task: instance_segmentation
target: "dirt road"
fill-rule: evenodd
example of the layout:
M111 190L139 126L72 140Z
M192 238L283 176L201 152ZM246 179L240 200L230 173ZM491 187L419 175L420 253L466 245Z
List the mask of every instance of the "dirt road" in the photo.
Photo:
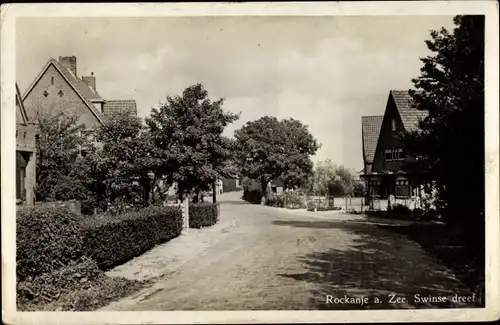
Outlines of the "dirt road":
M350 216L337 212L325 217L316 217L310 213L289 212L285 210L246 204L239 198L240 192L221 196L221 222L212 229L189 230L188 234L154 249L149 253L114 270L109 274L138 278L156 278L156 283L138 294L107 306L102 310L153 311L178 310L250 310L405 308L460 307L465 305L449 301L456 295L473 297L448 270L425 252L415 243L397 234L360 221L346 221Z

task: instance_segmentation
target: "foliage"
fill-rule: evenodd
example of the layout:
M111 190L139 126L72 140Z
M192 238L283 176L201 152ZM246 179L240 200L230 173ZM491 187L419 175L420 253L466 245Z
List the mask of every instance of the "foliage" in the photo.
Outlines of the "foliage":
M284 202L283 197L278 195L275 193L268 193L268 195L266 201L266 205L273 207L277 207L282 208L284 207Z
M317 163L312 176L309 181L308 187L310 192L316 195L327 196L325 195L331 194L339 196L353 193L355 181L353 172L341 165L338 166L328 159L327 160Z
M189 228L197 228L208 227L214 225L218 220L218 209L217 204L209 203L201 203L203 204L197 203L199 204L191 204L189 207Z
M312 170L313 165L310 156L314 154L319 147L318 143L300 121L292 119L278 121L275 117L266 116L248 123L234 133L238 146L238 161L243 176L258 180L261 186L262 196L266 193L268 183L273 179L281 178L285 183L285 188L292 188L302 185Z
M166 242L180 235L182 228L182 215L180 209L176 207L148 207L136 212L131 212L117 216L107 215L96 216L85 220L84 227L84 249L85 255L95 260L101 269L107 269L123 263L133 258L142 254L156 245Z
M306 207L303 201L303 198L301 193L296 191L293 191L289 192L285 192L283 196L284 206L285 208L292 209L302 209Z
M451 34L445 29L431 32L431 40L426 41L427 46L433 55L420 59L423 63L420 76L412 81L417 91L410 91L413 98L413 103L417 109L427 111L428 115L420 124L419 130L401 136L407 152L414 158L405 164L405 170L421 176L417 181L426 186L427 191L436 190L438 207L447 211L446 218L449 222L471 221L480 228L484 228L484 161L485 157L484 146L484 16L455 16L454 21L456 27ZM464 150L464 144L473 143Z
M80 225L81 217L64 207L37 207L33 209L23 209L18 212L16 223L16 269L17 277L19 281L69 265L72 261L79 261L83 256L83 239Z
M73 290L82 288L87 289L95 282L105 275L98 268L96 263L90 259L84 257L81 262L77 263L73 260L67 265L54 270L51 272L44 273L32 279L25 281L18 282L17 287L17 296L18 302L25 305L29 303L33 304L48 303L57 299L60 295L71 292Z
M227 167L225 163L232 155L233 141L222 136L225 127L239 118L236 114L224 112L222 108L224 99L213 101L209 99L208 93L200 83L184 89L182 96L168 97L166 102L158 109L152 109L150 117L146 121L150 134L157 149L157 157L161 160L157 170L158 175L166 176L169 184L176 182L178 186L179 199L193 190L199 191L206 189L217 178L224 176Z
M38 116L39 135L37 146L36 171L36 197L38 201L80 199L84 197L86 193L85 186L81 181L80 170L74 167L79 164L79 159L80 148L84 147L88 145L87 141L80 135L84 129L84 125L78 124L78 117L75 115L69 115L63 112L52 115L42 115Z
M394 204L391 209L391 215L394 216L402 216L409 215L411 212L409 208L406 205L402 204Z
M245 188L243 192L243 200L253 204L259 204L261 201L262 196L262 192L261 190L257 188L249 189Z
M82 311L93 310L105 306L115 299L129 295L142 287L144 283L137 281L133 281L122 278L113 278L106 276L92 259L84 258L81 263L72 262L68 265L49 273L45 273L37 277L26 281L18 282L17 287L17 308L22 311Z
M353 196L356 197L363 197L366 191L364 182L355 182L353 188Z
M151 138L143 126L140 118L126 114L115 114L107 118L105 122L96 129L95 138L99 144L94 150L90 152L84 160L89 176L88 182L89 188L96 196L96 200L102 204L100 208L106 210L109 205L114 206L120 213L124 206L141 203L146 206L149 202L152 186L149 174L161 163L155 154L155 149Z

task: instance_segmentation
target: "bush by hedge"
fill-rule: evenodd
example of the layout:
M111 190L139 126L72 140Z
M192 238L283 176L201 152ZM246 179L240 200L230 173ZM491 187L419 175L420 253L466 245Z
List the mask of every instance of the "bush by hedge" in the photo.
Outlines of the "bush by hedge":
M32 209L23 209L18 212L16 223L16 262L17 266L16 270L18 281L22 281L28 277L34 277L43 273L51 272L55 270L81 260L84 254L83 249L83 240L81 224L82 217L72 212L68 208L62 207L37 207Z
M92 260L84 257L81 263L72 262L68 265L55 270L51 272L44 273L33 278L29 277L24 281L17 282L17 302L22 305L48 303L56 300L62 295L70 292L76 289L84 289L89 288L94 283L98 281L105 275L98 267L96 263Z
M182 214L180 208L176 207L157 207L151 206L136 212L132 212L121 215L112 215L96 216L88 219L84 224L84 249L85 255L95 260L100 268L106 270L123 263L142 254L156 245L166 242L180 235L182 230Z
M252 189L244 189L243 198L243 200L253 204L260 204L261 202L262 197L262 193L260 189L254 189L256 188Z
M81 263L72 262L68 265L52 272L42 274L32 279L17 283L17 308L22 311L35 311L39 310L52 311L83 311L92 310L106 305L115 299L129 295L143 287L146 282L128 280L124 278L113 278L106 276L92 259L84 258Z
M198 203L189 205L189 228L198 228L212 226L217 222L218 218L218 209L217 204L209 203Z
M290 209L301 209L306 208L306 206L303 201L302 194L299 192L293 191L295 192L287 192L283 195L284 207Z

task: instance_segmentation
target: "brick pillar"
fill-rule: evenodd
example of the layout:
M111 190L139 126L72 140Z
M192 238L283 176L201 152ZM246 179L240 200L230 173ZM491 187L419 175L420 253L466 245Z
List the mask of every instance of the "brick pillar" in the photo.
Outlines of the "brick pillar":
M27 162L25 180L25 186L26 200L25 204L30 206L35 204L35 196L36 174L36 154L32 152L29 156L29 158Z

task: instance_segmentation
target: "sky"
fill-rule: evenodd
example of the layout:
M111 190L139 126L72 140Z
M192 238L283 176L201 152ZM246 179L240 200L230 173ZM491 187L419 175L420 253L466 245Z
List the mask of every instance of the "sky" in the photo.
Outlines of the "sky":
M431 30L453 27L452 16L384 16L264 17L220 17L98 18L19 18L16 24L16 79L23 94L48 60L62 56L77 56L77 76L95 74L97 91L106 99L133 99L137 101L139 117L148 116L152 107L158 107L168 96L181 95L183 88L202 82L212 99L225 98L224 109L241 114L240 119L226 129L225 134L230 136L247 122L267 115L301 120L322 146L312 160L319 161L327 159L358 171L362 169L361 115L383 115L390 89L405 90L412 87L411 79L419 76L422 64L419 59L430 54L425 44Z

